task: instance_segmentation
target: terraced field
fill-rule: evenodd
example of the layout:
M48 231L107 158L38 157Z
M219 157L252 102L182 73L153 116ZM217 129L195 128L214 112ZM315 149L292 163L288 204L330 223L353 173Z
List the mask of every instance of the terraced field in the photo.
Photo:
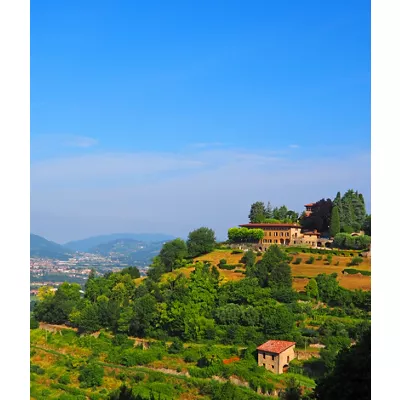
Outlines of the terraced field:
M337 256L333 255L331 264L327 266L326 255L304 253L293 255L293 259L290 265L292 270L293 282L294 289L299 291L303 290L310 278L315 277L319 274L324 273L329 274L337 272L339 284L343 287L349 289L353 289L371 290L371 277L359 274L349 275L341 274L345 268L354 268L365 271L371 271L371 258L365 258L359 266L353 267L347 266L353 257L347 256ZM232 250L216 250L208 254L195 258L199 261L209 261L216 267L221 259L226 259L228 264L238 264L244 254L232 254ZM225 270L219 269L223 281L243 279L244 275L230 270ZM173 272L174 275L179 271L188 276L194 267L183 268ZM315 259L313 264L305 263L312 255ZM301 259L300 264L296 265L292 262L297 258ZM257 260L262 258L258 255Z

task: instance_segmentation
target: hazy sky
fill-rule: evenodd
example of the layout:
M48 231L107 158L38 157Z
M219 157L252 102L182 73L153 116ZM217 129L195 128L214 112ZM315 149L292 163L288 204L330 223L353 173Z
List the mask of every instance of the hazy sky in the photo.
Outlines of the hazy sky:
M302 211L304 203L334 196L350 188L362 191L370 209L370 5L368 1L140 1L37 1L31 2L31 232L59 242L114 232L161 232L185 237L189 231L201 226L210 226L222 239L229 227L246 222L251 203L260 200Z

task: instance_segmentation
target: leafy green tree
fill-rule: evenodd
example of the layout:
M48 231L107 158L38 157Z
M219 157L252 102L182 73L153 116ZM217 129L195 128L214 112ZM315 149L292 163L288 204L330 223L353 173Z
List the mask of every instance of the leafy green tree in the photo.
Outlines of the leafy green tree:
M286 387L284 391L280 393L279 398L279 399L286 400L301 400L302 396L301 398L302 393L300 385L296 380L295 378L291 377L287 382L287 383Z
M57 324L61 324L67 322L70 314L79 302L81 297L80 292L80 286L74 283L70 284L65 282L59 286L59 287L53 296L47 296L41 301L36 304L33 312L36 319L40 321Z
M317 399L330 400L334 400L338 399L345 400L350 400L354 399L363 400L371 399L371 332L369 329L357 344L349 348L344 349L337 354L335 366L332 371L317 382L315 393Z
M299 214L296 212L292 210L289 210L286 215L286 218L290 220L290 221L294 223L298 221L299 217Z
M188 252L190 257L195 257L211 252L214 248L216 244L215 232L211 229L206 227L202 227L189 233L187 242L187 246Z
M248 218L249 216L250 223L262 223L267 216L266 217L267 211L264 203L260 201L253 203L251 206L250 212Z
M30 318L30 329L35 329L39 328L39 322L34 318L36 317L32 316Z
M81 369L78 379L81 383L81 387L94 387L101 386L103 381L104 373L104 368L97 364L93 362L89 362L88 364Z
M149 267L148 272L147 270L147 275L149 279L155 282L159 282L161 278L162 274L166 272L166 268L158 255L154 257L152 263Z
M339 211L338 206L334 206L332 210L331 220L330 225L330 236L334 237L334 236L340 232L340 222Z
M251 268L255 265L256 259L256 255L253 250L248 250L244 255L240 261L240 262L245 264L246 266L246 268Z
M121 274L123 275L127 274L128 275L133 279L134 279L140 278L140 273L138 268L133 266L130 266L123 269L122 268Z
M316 280L313 278L311 278L305 288L306 292L308 297L318 300L319 299L319 295L318 286Z
M263 330L266 336L274 337L281 335L286 335L291 333L293 329L295 320L294 314L284 305L278 306L270 306L264 307L260 314L261 314L261 323Z
M233 228L228 229L228 240L234 243L258 242L260 240L264 237L264 231L261 229L256 229L243 227L241 228L237 227L233 227Z
M319 295L321 300L325 302L329 302L337 300L339 292L339 285L336 279L337 275L336 273L329 275L325 274L319 274L316 278L316 283L317 281Z
M287 261L287 254L281 250L281 248L277 245L271 245L263 255L262 259L257 263L253 269L251 277L257 277L258 280L261 287L265 287L269 285L268 284L269 275L273 269L281 263Z
M371 236L371 215L367 215L363 224L362 228L364 231L365 235Z
M99 330L101 326L100 323L98 304L94 303L87 302L85 306L82 311L72 312L70 315L70 321L74 323L81 331L86 332L94 332Z
M154 297L150 294L146 294L146 295L134 301L133 306L133 317L131 321L131 327L132 333L141 337L145 336L148 331L156 325L158 317L157 307L157 303Z
M281 221L287 218L288 211L289 211L285 205L282 206L278 208L275 208L273 211L273 218L274 218Z
M286 288L292 288L292 279L291 268L286 262L282 262L277 265L273 267L269 276L268 286L272 288L277 288L281 289Z
M271 204L269 200L265 209L265 217L266 219L270 219L273 218L273 209Z
M169 348L168 349L168 353L173 354L178 354L182 352L183 352L184 348L183 343L179 338L173 338L172 342Z
M166 272L171 272L177 264L179 264L186 258L188 254L188 250L185 242L181 239L177 238L164 244L159 254L160 259L164 266Z

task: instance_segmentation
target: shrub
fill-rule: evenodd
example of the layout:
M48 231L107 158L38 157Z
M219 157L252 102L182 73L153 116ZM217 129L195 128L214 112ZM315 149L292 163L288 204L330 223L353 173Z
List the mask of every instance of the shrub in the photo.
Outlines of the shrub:
M39 328L39 322L32 316L30 319L30 329L35 329Z
M347 272L349 274L356 274L361 273L362 275L369 276L371 275L371 272L369 271L360 270L347 268L342 271L342 273Z
M335 264L337 267L339 265L339 261L338 260Z
M240 254L244 253L244 251L240 249L235 249L233 250L232 250L231 254Z
M227 260L225 259L220 259L218 266L221 267L221 265L226 265L227 264Z
M38 375L44 375L45 371L44 369L37 365L33 364L31 364L30 368L30 372L32 373L36 373Z
M258 251L257 254L257 256L262 256L262 252Z
M322 260L322 256L318 256L316 260L319 260L317 261Z
M332 262L332 254L328 254L326 258L326 260L329 266Z
M307 261L306 259L306 264L313 264L315 260L316 259L312 256L310 256L310 257Z
M355 265L359 265L363 260L363 258L358 256L355 257L354 256L349 264L351 266Z
M181 353L184 349L183 342L178 338L174 338L168 350L168 353L171 354L176 354Z
M300 258L296 258L296 260L292 263L296 265L297 265L301 263L302 259Z
M291 263L294 257L292 256L288 256L287 259L287 263Z
M81 383L81 387L92 387L101 386L103 379L104 375L104 371L103 367L95 363L89 363L81 369L78 379Z
M132 379L137 383L144 380L146 376L146 374L142 372L138 372L133 375Z
M239 264L230 265L228 264L223 264L219 266L222 269L232 270L239 266L240 268L241 266L241 264L237 265Z

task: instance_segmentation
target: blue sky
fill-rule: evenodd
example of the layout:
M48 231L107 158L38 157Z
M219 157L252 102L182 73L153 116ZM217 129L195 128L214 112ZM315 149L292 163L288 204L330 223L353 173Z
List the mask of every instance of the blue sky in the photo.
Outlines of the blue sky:
M141 1L35 1L31 5L31 231L60 242L97 234L120 232L162 232L184 237L192 229L205 225L214 228L221 238L229 227L246 221L250 203L260 200L302 211L303 204L353 188L364 193L369 209L370 195L370 3L365 1Z

